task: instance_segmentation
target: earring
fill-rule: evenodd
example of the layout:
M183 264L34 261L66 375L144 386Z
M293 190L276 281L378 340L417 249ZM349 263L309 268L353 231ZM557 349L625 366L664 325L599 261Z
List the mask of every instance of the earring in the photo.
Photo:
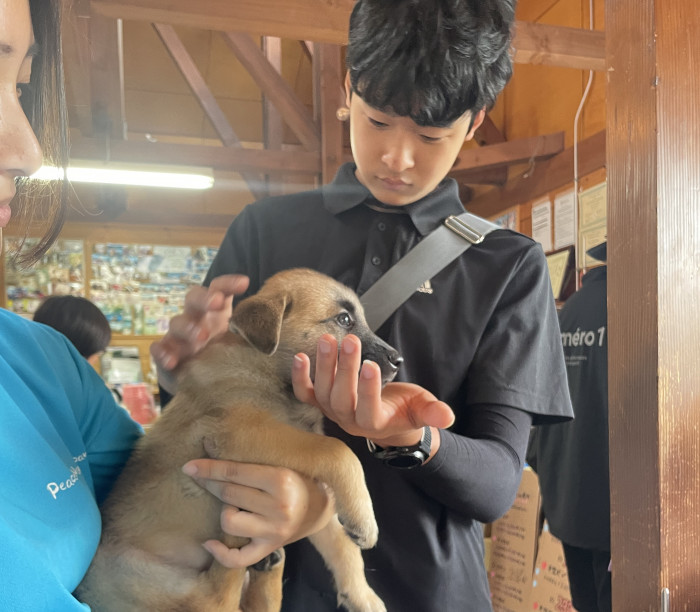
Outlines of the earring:
M339 108L336 111L336 117L339 121L344 122L350 119L350 109L344 106Z

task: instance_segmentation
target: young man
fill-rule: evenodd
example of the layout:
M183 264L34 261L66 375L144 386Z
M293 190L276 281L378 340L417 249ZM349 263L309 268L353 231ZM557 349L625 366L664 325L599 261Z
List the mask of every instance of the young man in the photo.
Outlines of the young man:
M375 363L360 364L360 343L351 336L339 347L327 336L320 340L314 383L310 382L308 357L299 355L293 375L297 397L320 406L329 418L328 433L346 441L363 464L380 528L379 546L364 553L368 581L391 611L491 610L489 591L483 560L482 522L493 521L510 507L519 484L530 424L570 419L571 412L556 314L544 254L533 240L508 230L497 230L455 260L411 296L377 332L405 357L397 380L381 391ZM189 293L185 313L173 319L169 334L153 348L154 358L169 369L225 327L234 292L254 293L269 276L281 269L304 266L329 274L362 294L395 263L448 216L463 212L456 183L446 177L464 141L471 138L511 74L509 47L514 14L514 0L358 0L350 21L346 87L354 163L343 166L331 184L307 193L266 199L249 206L232 222L203 287ZM336 594L322 560L306 542L287 547L284 611L336 611ZM395 468L381 460L383 448L414 447L423 464L411 469Z

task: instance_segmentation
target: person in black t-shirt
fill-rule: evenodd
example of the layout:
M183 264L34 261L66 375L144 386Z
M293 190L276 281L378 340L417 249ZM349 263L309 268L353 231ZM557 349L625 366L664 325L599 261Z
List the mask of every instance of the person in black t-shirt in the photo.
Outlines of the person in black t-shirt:
M571 419L571 410L555 308L544 254L537 242L509 230L496 230L428 280L381 326L377 333L405 357L396 381L381 389L376 364L360 362L360 343L351 335L339 346L327 335L320 339L313 383L308 356L298 354L292 375L297 398L319 406L328 418L327 432L345 441L362 462L380 530L378 547L363 553L368 581L392 612L488 611L492 608L483 557L483 524L500 516L512 505L520 481L530 425ZM168 370L226 328L234 294L252 294L275 272L290 267L309 267L331 275L361 294L447 216L464 212L455 180L445 178L466 140L471 139L511 74L510 44L515 0L359 0L352 11L347 52L346 98L354 163L342 166L332 184L301 194L268 198L247 206L231 225L202 287L189 291L184 313L172 319L168 334L151 348L161 371ZM321 558L306 541L287 547L283 607L284 611L329 612L338 608L333 584ZM412 469L400 469L381 460L383 448L415 446L422 461Z
M609 451L608 432L607 279L607 265L591 268L583 277L582 287L566 301L559 315L570 392L575 414L574 422L543 427L535 430L527 458L539 476L543 508L552 532L563 544L573 604L578 612L611 612ZM589 256L605 262L607 245L603 243L589 250Z

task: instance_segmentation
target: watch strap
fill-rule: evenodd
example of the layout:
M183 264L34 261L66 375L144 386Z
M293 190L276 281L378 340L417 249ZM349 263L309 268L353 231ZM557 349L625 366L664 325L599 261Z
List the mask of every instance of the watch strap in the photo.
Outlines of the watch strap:
M380 447L370 440L366 440L369 451L376 458L383 461L387 465L391 467L403 469L409 469L417 467L424 464L430 456L431 445L432 441L432 432L430 426L424 426L421 439L417 444L409 446L389 447Z

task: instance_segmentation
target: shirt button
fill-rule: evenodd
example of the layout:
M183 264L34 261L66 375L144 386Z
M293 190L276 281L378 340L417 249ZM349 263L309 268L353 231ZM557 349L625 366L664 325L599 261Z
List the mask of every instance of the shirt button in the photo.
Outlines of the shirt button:
M377 225L378 230L383 232L384 231L386 230L386 224L383 222L379 222Z
M372 264L376 266L379 266L381 263L381 258L377 256L373 256L371 260Z

